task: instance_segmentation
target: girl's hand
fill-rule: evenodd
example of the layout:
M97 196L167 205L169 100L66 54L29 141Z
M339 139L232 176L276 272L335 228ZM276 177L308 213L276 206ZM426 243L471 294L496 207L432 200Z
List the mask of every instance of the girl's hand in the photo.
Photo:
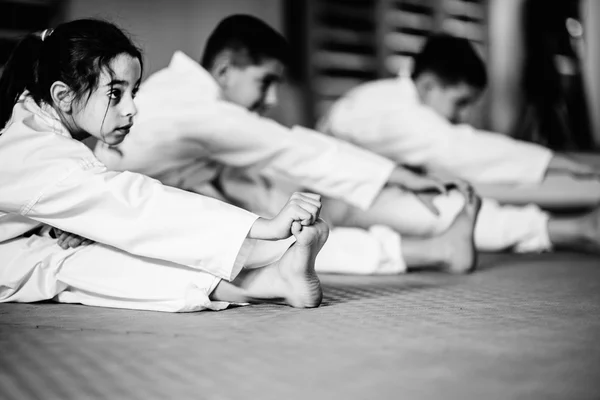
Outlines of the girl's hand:
M308 226L313 224L318 220L321 209L321 196L316 194L295 192L290 198L284 207L274 219L268 219L260 218L256 220L249 233L248 237L253 239L274 240L286 239L292 235L292 230L297 233L301 231L303 226Z
M464 181L449 175L425 174L413 171L403 167L397 167L393 172L388 183L396 185L406 190L414 192L417 197L434 215L439 216L439 211L433 203L434 197L430 194L447 194L449 189L456 188L463 194L473 189L471 185Z
M71 248L75 248L79 246L86 246L95 242L83 237L67 232L65 232L57 228L52 228L50 235L58 239L58 244L61 248L66 249Z

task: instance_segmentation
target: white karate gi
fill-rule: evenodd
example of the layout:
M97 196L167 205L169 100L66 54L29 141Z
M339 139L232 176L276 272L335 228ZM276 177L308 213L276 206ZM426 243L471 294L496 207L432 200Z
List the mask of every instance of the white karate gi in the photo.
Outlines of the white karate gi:
M221 194L212 184L225 166L244 168L254 167L285 182L293 182L300 188L343 200L361 209L367 209L378 195L396 165L387 159L349 144L302 127L287 128L269 119L263 118L239 106L222 100L220 88L211 75L196 62L177 51L168 67L156 73L143 83L136 99L138 111L133 128L125 141L114 149L100 142L95 150L97 156L109 169L139 172L158 179L164 184L221 198ZM359 273L398 273L405 269L400 250L400 238L398 234L381 226L375 233L363 230L333 230L328 241L317 259L317 270L323 272L355 270ZM346 260L356 260L350 267Z
M363 147L398 163L422 167L430 171L448 172L471 183L527 184L540 184L544 177L553 152L541 146L513 139L505 135L478 130L466 124L454 125L427 106L421 103L415 86L410 78L400 77L370 82L357 87L338 100L318 125L319 130Z
M251 213L216 200L163 185L155 180L136 173L108 171L85 145L71 138L52 108L46 105L41 108L27 95L23 95L14 108L12 117L0 136L0 302L30 302L50 299L100 306L166 311L194 311L208 308L222 310L228 303L210 301L208 296L221 279L233 280L243 266L253 264L249 259L256 241L245 238L257 216ZM42 223L94 240L97 244L64 250L48 235L25 235Z
M116 149L99 142L95 153L110 169L136 171L158 179L165 184L187 190L196 191L214 179L224 165L243 167L260 165L264 171L327 196L336 197L344 196L348 203L366 210L384 186L395 166L391 161L343 141L339 141L302 127L288 128L220 98L220 88L209 73L196 62L177 51L168 67L152 75L142 86L136 98L138 113L130 133Z
M473 183L492 183L534 185L542 182L552 155L550 150L537 145L515 140L507 136L478 130L466 125L454 125L420 102L415 85L409 78L399 77L366 83L352 90L335 103L319 124L318 129L325 133L350 142L386 157L398 163L423 167L427 170L445 172ZM484 199L474 238L479 249L496 250L513 247L517 251L544 251L551 247L547 229L548 215L532 204L526 207L503 207L491 199ZM456 205L447 206L445 200L440 200L439 207L442 214L456 210ZM407 210L417 210L421 207L415 199L404 203ZM445 223L432 228L436 231L442 230ZM417 219L417 215L410 213Z

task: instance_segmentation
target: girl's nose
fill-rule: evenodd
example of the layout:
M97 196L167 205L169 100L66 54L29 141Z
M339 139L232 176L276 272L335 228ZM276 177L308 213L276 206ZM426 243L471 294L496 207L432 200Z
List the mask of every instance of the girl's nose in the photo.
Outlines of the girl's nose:
M125 116L132 117L136 115L138 111L133 98L131 97L130 97L124 106L124 110L123 111L125 115Z

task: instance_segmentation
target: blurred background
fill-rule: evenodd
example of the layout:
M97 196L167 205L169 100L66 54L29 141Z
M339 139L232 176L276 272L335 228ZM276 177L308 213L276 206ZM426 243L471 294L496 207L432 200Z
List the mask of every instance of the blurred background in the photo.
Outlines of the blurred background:
M295 48L294 61L289 70L289 78L280 95L280 106L272 112L272 117L287 125L299 124L311 127L337 98L351 88L368 80L393 76L411 67L412 55L419 51L428 34L441 31L470 39L487 63L490 80L488 88L472 116L473 125L542 144L558 150L591 151L600 149L600 12L600 1L596 0L101 0L0 0L0 70L18 39L26 33L51 27L61 22L84 17L99 17L113 21L129 32L146 53L146 76L166 66L175 50L182 50L195 59L199 59L207 36L221 19L233 13L247 13L259 17L284 34Z

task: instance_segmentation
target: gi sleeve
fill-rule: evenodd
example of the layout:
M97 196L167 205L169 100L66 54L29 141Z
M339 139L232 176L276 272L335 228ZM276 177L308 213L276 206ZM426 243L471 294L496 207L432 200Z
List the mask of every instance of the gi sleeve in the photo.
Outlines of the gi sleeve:
M38 162L39 171L35 171L33 167L14 179L4 174L0 175L0 206L3 211L13 212L104 244L115 247L136 255L164 260L203 270L219 277L229 280L235 277L245 262L254 241L245 239L257 216L251 213L216 200L163 185L158 181L139 174L127 172L108 172L105 166L94 159L70 159L66 161L54 161L45 168Z
M473 183L534 184L543 180L552 155L551 151L541 146L513 139L505 135L478 130L466 125L454 125L423 105L401 112L385 112L370 120L368 124L359 124L363 132L352 132L351 117L343 125L349 132L348 140L390 159L397 163L424 167L429 170L447 172ZM348 133L338 132L334 125L331 129L334 135L345 137ZM338 121L344 117L337 116Z
M391 173L395 166L394 162L345 142L302 127L287 128L273 121L251 113L240 107L220 101L212 111L212 115L207 115L205 110L199 114L195 129L185 129L210 153L212 158L226 165L236 167L258 167L267 175L293 182L300 186L324 195L343 200L359 208L368 209L388 180Z

